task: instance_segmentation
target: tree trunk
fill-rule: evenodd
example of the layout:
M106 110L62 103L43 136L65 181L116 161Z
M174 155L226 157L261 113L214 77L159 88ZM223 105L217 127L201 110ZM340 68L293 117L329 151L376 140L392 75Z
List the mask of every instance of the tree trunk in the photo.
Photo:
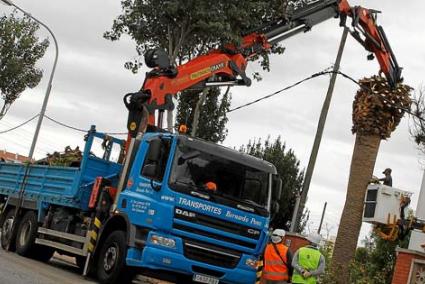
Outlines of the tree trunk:
M209 88L205 88L202 92L198 101L195 108L194 113L194 119L193 119L191 135L192 137L196 137L197 130L198 128L200 112L201 112L201 108L204 103L209 92Z
M0 111L0 120L4 117L9 109L11 104L5 102L2 107Z
M332 268L338 284L349 283L349 266L354 256L362 223L362 218L364 198L368 184L372 176L381 138L378 136L366 136L357 134L353 152L345 205L342 215L336 240L334 252L332 260Z

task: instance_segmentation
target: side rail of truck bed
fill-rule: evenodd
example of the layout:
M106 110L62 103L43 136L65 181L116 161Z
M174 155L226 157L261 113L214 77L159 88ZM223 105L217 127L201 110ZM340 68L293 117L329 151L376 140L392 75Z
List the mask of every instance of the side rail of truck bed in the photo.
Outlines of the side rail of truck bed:
M76 208L86 210L88 204L92 187L95 181L96 177L101 176L116 182L122 166L116 162L110 161L110 151L112 144L116 143L121 146L125 143L123 140L111 137L105 134L97 132L92 128L86 137L86 142L82 160L79 167L63 167L39 165L32 165L8 163L0 163L0 194L10 199L17 199L21 195L26 202L33 202L39 207L43 202L50 204ZM93 156L92 151L93 142L95 138L110 141L109 152L106 148L103 157Z

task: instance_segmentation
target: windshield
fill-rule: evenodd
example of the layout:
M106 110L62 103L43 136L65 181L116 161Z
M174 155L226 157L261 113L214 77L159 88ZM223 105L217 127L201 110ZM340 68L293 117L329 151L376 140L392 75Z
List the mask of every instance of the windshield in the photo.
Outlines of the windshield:
M269 187L269 174L254 168L202 151L190 147L180 142L177 147L170 178L170 188L177 190L184 188L188 189L208 193L213 196L217 196L256 207L267 208Z

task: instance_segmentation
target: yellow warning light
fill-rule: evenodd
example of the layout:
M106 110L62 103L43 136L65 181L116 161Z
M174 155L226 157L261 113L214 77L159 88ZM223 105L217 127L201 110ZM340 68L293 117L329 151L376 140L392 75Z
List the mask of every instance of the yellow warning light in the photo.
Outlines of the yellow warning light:
M136 129L137 125L135 122L131 122L130 125L130 127L129 127L131 131L134 131Z

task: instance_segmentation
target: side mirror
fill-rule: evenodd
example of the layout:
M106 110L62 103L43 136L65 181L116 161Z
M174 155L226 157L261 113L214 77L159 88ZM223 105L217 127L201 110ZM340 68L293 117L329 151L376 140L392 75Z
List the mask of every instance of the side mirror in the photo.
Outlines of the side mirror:
M147 164L143 167L142 174L142 175L149 178L154 179L157 177L157 171L158 165L156 164Z
M162 144L162 140L159 138L158 138L151 140L149 143L149 150L147 154L146 160L156 163L157 162L160 160Z
M273 175L273 179L272 180L273 184L272 189L272 200L274 200L276 201L281 199L282 191L282 180L279 176L275 175Z
M271 216L271 220L275 220L274 219L278 213L280 209L280 206L278 202L276 201L275 200L272 204Z

